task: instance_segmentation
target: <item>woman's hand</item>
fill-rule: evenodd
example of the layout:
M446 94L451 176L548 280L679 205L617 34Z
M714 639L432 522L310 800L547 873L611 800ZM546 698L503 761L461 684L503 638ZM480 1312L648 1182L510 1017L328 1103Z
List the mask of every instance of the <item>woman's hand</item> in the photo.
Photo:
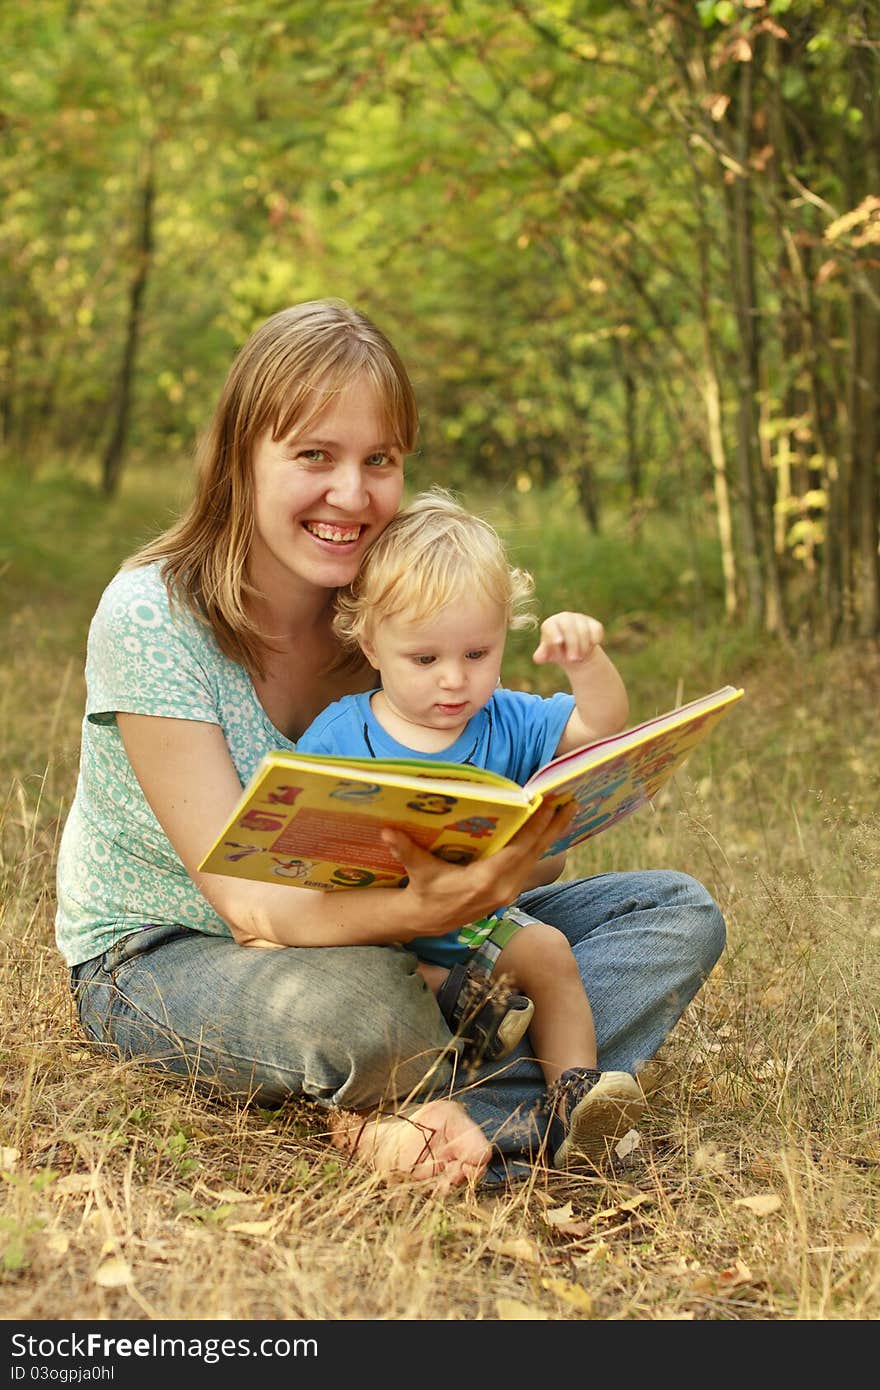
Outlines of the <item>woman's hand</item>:
M131 765L160 824L200 891L240 944L314 947L403 943L418 935L441 935L480 918L516 898L530 883L541 855L565 829L573 812L560 813L554 821L552 810L542 807L500 852L469 866L450 865L421 849L399 832L387 831L389 845L396 849L411 881L405 889L371 889L321 893L229 876L200 873L199 863L241 795L241 786L220 727L198 722L119 713L117 722Z
M387 829L382 834L383 840L401 861L408 875L408 885L402 892L409 901L413 927L400 940L404 942L418 936L439 936L485 916L513 901L535 880L536 866L544 852L563 834L574 817L576 805L572 802L565 806L542 806L501 850L468 866L452 865L424 850L400 831Z
M540 859L531 872L524 887L526 891L533 888L545 886L558 880L566 867L567 853L563 851L557 854Z

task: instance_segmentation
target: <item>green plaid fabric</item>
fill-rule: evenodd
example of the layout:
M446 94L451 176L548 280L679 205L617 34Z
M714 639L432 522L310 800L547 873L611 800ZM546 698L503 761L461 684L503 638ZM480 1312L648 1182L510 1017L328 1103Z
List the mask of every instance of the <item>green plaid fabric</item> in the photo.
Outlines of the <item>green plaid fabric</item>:
M467 930L473 930L488 926L488 933L483 931L475 946L474 964L488 973L492 972L503 949L522 927L535 923L539 920L515 907L507 907L500 916L481 920Z

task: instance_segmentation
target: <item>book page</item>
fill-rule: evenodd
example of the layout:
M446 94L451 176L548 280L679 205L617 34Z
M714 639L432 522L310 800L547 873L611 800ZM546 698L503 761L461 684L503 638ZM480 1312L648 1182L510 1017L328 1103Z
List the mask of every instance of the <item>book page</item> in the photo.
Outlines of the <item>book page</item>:
M525 784L526 789L545 793L549 790L564 785L567 780L590 767L594 767L644 743L658 739L666 733L686 725L698 725L702 715L715 710L722 710L742 696L743 690L728 686L622 732L573 750L554 759L536 772Z
M578 804L575 818L563 837L556 841L544 857L559 853L607 829L651 801L658 791L667 783L697 745L703 741L742 692L729 688L642 726L584 750L578 750L541 771L550 775L543 780L543 800L564 805L573 800ZM529 785L542 786L542 776L539 772Z

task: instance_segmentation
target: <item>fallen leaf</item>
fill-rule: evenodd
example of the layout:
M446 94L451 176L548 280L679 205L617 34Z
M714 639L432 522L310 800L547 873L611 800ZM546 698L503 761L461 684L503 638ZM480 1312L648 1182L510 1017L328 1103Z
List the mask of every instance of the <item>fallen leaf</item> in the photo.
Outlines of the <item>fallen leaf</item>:
M781 1058L770 1058L759 1064L754 1068L754 1073L757 1077L766 1078L771 1078L776 1077L781 1079L786 1076L787 1069L785 1064Z
M703 1273L694 1278L690 1286L692 1294L703 1295L713 1295L716 1291L716 1287L715 1280L707 1274Z
M268 1234L273 1228L275 1224L274 1218L260 1221L245 1221L230 1223L224 1227L228 1231L258 1236Z
M548 1320L549 1316L546 1312L533 1306L509 1297L498 1297L495 1302L499 1320Z
M68 1234L57 1232L48 1237L46 1243L47 1248L50 1253L59 1257L67 1254L70 1246L70 1240Z
M227 1188L215 1190L203 1183L199 1183L193 1190L200 1193L221 1204L231 1204L252 1203L254 1194L241 1192L232 1188Z
M766 1193L738 1199L732 1205L745 1208L760 1216L766 1216L778 1210L782 1205L782 1199L777 1193Z
M618 1208L621 1212L630 1212L647 1203L652 1203L654 1199L652 1195L647 1193L637 1193L619 1203Z
M580 1286L562 1278L547 1277L540 1280L543 1287L573 1307L591 1317L594 1306L592 1296Z
M582 1220L573 1220L569 1222L564 1222L556 1225L554 1229L559 1235L567 1236L575 1240L583 1239L593 1234L593 1228L589 1222Z
M615 1153L618 1158L622 1159L626 1157L636 1150L641 1145L641 1137L639 1133L636 1129L631 1129L624 1134L615 1147Z
M9 1169L15 1167L20 1156L20 1149L13 1147L0 1147L0 1168Z
M75 1173L61 1177L50 1190L53 1195L69 1195L90 1192L94 1189L96 1182L95 1175L88 1173Z
M544 1212L543 1216L546 1223L552 1226L556 1226L563 1224L572 1220L574 1215L573 1207L570 1200L562 1206L549 1209Z
M707 1171L722 1174L726 1172L728 1164L728 1154L711 1142L705 1145L698 1146L693 1155L693 1165L696 1172Z
M575 1218L571 1201L562 1206L546 1210L543 1214L544 1221L560 1234L580 1238L587 1236L591 1229L590 1224L581 1219Z
M116 1256L104 1261L95 1272L94 1279L99 1286L106 1288L113 1288L123 1286L129 1283L131 1279L131 1271L125 1260Z
M640 1206L653 1201L653 1197L646 1193L637 1193L613 1206L597 1213L595 1219L605 1221L614 1219L621 1215L628 1215L637 1210Z
M611 1247L604 1238L600 1239L585 1252L576 1257L575 1264L579 1267L594 1264L604 1260L612 1259L612 1251Z
M718 1278L722 1286L726 1288L733 1288L753 1281L753 1274L749 1267L741 1260L737 1259L732 1267L719 1271Z
M495 1253L517 1261L528 1263L539 1263L539 1250L535 1243L525 1237L512 1237L508 1239L490 1242L490 1247Z

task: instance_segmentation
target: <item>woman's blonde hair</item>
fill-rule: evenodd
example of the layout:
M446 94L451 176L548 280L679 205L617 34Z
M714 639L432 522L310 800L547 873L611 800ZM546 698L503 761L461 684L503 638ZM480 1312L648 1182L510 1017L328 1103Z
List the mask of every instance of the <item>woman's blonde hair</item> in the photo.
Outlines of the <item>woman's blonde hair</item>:
M376 622L401 613L418 624L460 598L477 596L496 603L504 610L509 629L533 626L536 621L529 608L535 582L527 571L510 565L500 536L490 524L465 510L447 490L434 488L417 496L406 508L396 514L370 548L351 587L338 593L333 628L345 646L354 647L370 635Z
M301 303L276 313L258 328L237 355L228 374L210 426L197 448L197 488L188 509L176 523L129 559L128 568L160 561L162 575L173 597L210 624L223 651L253 673L262 674L268 645L247 609L247 598L254 595L247 577L247 560L254 532L253 452L258 439L268 430L275 441L283 438L295 427L305 431L333 398L358 378L365 377L373 384L389 431L404 454L414 449L418 420L414 391L402 360L389 340L367 317L340 299L330 298Z

